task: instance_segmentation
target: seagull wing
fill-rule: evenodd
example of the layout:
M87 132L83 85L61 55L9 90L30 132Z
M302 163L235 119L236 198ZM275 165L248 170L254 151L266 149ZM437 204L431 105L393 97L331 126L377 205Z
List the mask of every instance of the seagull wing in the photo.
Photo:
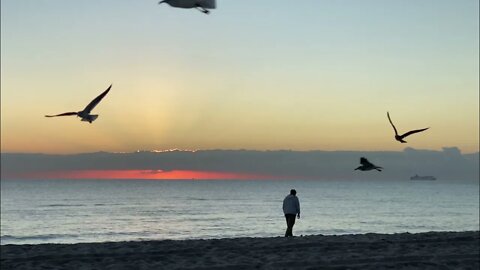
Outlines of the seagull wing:
M399 135L398 134L397 130L392 121L389 115L389 112L387 112L387 116L389 120L389 121L393 128L395 132L395 135Z
M112 86L111 84L107 89L93 100L87 105L83 111L84 112L90 113L95 107L107 94L110 90Z
M365 166L372 166L373 164L369 162L366 158L362 157L360 159L360 163Z
M51 117L64 116L68 116L77 115L77 112L65 112L67 113L63 113L55 115L45 115L45 117Z
M413 130L406 133L400 136L403 138L415 133L418 133L426 130L430 128L422 128L424 129Z

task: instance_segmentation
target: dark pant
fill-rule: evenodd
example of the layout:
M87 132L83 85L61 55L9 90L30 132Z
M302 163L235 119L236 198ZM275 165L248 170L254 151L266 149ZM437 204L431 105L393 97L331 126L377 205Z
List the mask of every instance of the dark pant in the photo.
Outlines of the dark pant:
M295 220L296 216L295 214L285 214L286 221L287 225L287 231L286 229L285 237L293 236L293 232L292 232L294 224L295 224Z

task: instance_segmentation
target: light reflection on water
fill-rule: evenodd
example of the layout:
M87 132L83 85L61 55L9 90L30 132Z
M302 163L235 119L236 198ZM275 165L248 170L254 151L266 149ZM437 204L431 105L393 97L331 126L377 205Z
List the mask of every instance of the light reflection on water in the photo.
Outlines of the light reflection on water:
M189 239L235 237L271 237L284 235L285 222L281 208L282 200L291 188L296 188L301 202L302 216L293 229L295 235L364 233L371 232L384 233L407 232L479 230L479 208L478 183L459 183L455 184L435 181L414 182L372 181L285 181L193 181L93 180L1 180L1 244L65 243L116 241L173 239Z

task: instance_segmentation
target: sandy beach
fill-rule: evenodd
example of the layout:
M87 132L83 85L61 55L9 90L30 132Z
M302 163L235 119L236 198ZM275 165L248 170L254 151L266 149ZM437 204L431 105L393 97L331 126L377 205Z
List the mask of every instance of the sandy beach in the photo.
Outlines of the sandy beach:
M1 245L1 269L148 269L479 269L479 254L480 244L479 231L473 232L433 232L414 234L407 233L395 234L371 234L328 236L319 235L311 236L299 236L291 238L278 237L272 238L246 238L174 241L173 240L67 244L15 245Z

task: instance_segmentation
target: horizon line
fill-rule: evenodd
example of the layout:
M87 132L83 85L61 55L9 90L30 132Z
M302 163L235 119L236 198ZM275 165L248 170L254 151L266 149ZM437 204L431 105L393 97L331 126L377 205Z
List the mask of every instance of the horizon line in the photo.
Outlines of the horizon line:
M8 152L0 151L0 154L26 154L49 155L67 155L90 154L104 153L113 154L125 154L148 153L156 153L160 154L165 153L181 152L194 153L198 152L219 151L223 151L228 152L232 151L259 152L404 152L410 149L417 151L424 151L441 152L446 149L450 149L455 148L459 150L461 154L473 154L480 153L480 148L476 151L472 152L463 152L459 147L455 146L445 146L440 149L429 149L415 148L407 146L402 150L328 150L316 149L306 150L284 149L265 149L261 150L257 149L251 149L239 148L235 149L231 148L222 148L200 149L183 149L179 148L163 149L144 150L124 151L107 151L101 150L90 152L53 153L37 152Z

